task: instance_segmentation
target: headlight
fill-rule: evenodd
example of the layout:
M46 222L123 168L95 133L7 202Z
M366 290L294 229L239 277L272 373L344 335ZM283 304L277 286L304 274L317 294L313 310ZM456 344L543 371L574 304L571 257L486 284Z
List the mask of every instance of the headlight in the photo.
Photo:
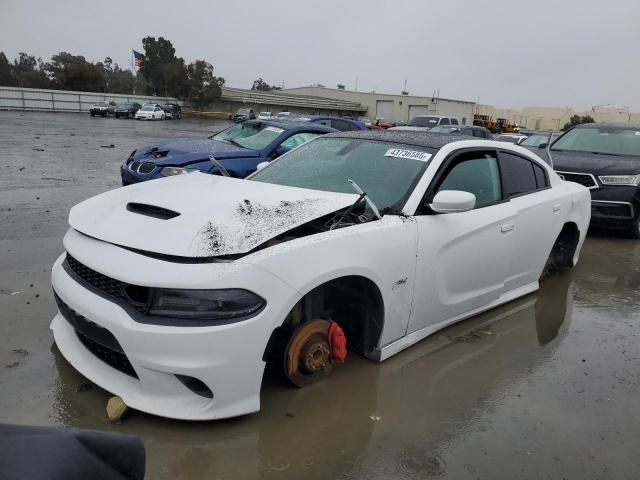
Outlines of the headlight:
M160 170L160 173L164 176L171 176L189 173L193 171L195 171L195 169L184 168L180 167L174 167L168 166L170 167L165 167Z
M600 176L598 177L600 181L603 185L617 186L638 186L640 183L640 173L635 175L620 175Z
M153 291L151 303L148 313L151 315L178 318L209 320L220 320L233 319L250 316L261 310L266 304L265 300L253 293L242 289L204 290L162 289L158 288Z

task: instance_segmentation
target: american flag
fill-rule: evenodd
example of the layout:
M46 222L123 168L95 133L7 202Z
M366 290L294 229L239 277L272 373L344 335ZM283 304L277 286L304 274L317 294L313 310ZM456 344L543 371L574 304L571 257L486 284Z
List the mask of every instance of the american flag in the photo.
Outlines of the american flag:
M133 52L133 62L136 67L140 67L144 59L144 55L134 50L132 50Z

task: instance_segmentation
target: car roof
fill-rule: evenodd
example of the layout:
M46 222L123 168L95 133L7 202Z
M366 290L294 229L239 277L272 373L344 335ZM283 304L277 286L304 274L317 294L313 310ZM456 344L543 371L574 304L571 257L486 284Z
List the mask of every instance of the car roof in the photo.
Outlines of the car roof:
M271 118L273 119L260 119L248 120L241 123L246 124L263 124L287 130L295 128L303 129L311 131L315 131L323 133L334 132L336 131L336 129L323 125L319 125L314 123L305 121L285 120Z
M439 149L450 143L465 140L478 140L477 137L457 134L453 135L442 133L435 133L400 130L393 131L385 130L361 130L359 131L353 131L334 133L327 135L328 137L343 138L351 138L376 141L380 141L404 144L435 149Z
M589 123L576 125L574 128L576 129L581 128L593 128L591 127L604 128L618 130L640 130L640 124L622 123L618 123L611 122L607 123Z

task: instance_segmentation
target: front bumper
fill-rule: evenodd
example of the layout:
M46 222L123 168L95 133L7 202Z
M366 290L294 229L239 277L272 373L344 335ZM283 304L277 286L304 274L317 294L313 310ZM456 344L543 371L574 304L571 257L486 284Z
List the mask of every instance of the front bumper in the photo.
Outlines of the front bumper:
M259 395L264 365L262 357L273 328L281 324L291 303L298 300L296 292L265 271L246 264L176 264L152 259L84 236L72 230L65 237L65 248L87 266L113 278L118 271L121 275L119 280L133 283L129 277L137 277L136 284L160 287L170 281L178 288L215 288L239 284L270 300L261 313L247 320L226 325L198 327L163 326L138 323L118 304L95 293L76 281L63 267L64 254L55 262L52 272L52 285L55 293L67 307L100 329L108 331L122 348L123 354L135 372L135 376L124 373L92 351L69 321L58 311L51 324L55 340L63 356L82 374L103 388L121 397L129 407L153 414L177 419L194 420L226 418L258 411L260 407ZM176 375L194 378L204 383L213 393L213 398L207 398L194 392L182 383Z
M612 186L591 189L592 200L591 205L591 224L595 226L611 228L626 228L640 213L640 204L637 193L638 187Z

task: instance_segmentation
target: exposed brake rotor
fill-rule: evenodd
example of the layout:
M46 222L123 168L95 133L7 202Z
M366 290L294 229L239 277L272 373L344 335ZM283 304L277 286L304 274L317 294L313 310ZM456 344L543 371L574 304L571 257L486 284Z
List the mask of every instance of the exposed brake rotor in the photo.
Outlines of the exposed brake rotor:
M329 332L333 322L325 320L312 320L299 326L294 332L290 339L285 352L285 373L293 384L300 387L310 384L328 376L336 366L329 338Z

